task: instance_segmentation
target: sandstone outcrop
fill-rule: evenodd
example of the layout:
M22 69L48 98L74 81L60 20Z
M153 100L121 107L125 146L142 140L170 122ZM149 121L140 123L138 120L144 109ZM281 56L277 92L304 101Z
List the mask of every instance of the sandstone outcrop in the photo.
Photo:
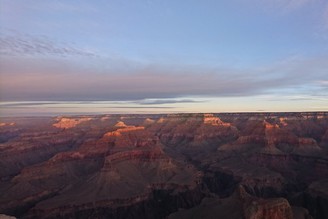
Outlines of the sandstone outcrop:
M90 118L68 118L62 117L64 118L57 118L57 123L53 124L54 127L58 128L62 128L67 129L72 128L84 122L90 121L92 119Z
M14 122L6 123L0 122L0 127L5 126L13 126L16 124Z

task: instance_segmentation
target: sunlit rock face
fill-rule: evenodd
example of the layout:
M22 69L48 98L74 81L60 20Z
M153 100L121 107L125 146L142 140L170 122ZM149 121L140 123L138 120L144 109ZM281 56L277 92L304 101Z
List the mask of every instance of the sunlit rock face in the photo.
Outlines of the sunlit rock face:
M217 218L287 218L314 219L327 218L328 214L323 206L327 206L328 146L328 113L223 113L219 114L124 115L70 116L52 118L24 118L3 120L0 127L0 213L19 218L196 218Z
M14 122L6 123L0 122L0 127L5 126L13 126L16 124Z
M57 123L53 124L53 126L59 128L63 128L67 129L72 128L84 122L90 121L93 118L86 118L88 117L82 118L67 118L63 117L65 118L57 118Z
M121 128L115 131L106 133L104 136L119 136L122 134L120 133L129 132L140 130L144 130L144 127L139 127L129 126L131 127Z
M219 117L214 116L213 114L204 114L204 120L203 118L204 124L206 124L214 126L223 126L230 127L231 125L230 123L226 123L222 121Z
M127 127L127 125L122 121L118 121L115 125L114 127L123 128L123 127Z

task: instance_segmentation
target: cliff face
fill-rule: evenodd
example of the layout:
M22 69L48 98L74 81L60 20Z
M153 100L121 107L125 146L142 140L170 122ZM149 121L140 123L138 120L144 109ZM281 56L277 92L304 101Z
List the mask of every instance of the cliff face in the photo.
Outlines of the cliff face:
M245 218L248 219L259 219L263 218L268 219L293 219L293 216L292 209L286 199L268 199L270 200L261 201L263 200L258 201L254 201L246 206L244 209Z
M301 204L305 206L309 210L310 214L314 216L316 218L328 218L328 208L327 210L328 202L328 179L326 178L327 179L317 181L310 184L310 185L300 198L300 199L302 203Z
M242 218L249 219L293 219L293 212L292 208L286 199L282 198L262 199L249 195L242 187L238 187L235 191L229 198L223 199L215 198L211 198L203 202L198 206L188 210L181 210L176 213L171 214L168 219L173 219L177 218L181 219L188 218L202 218L206 219L215 218L225 218L238 219Z
M164 218L182 208L192 208L188 210L182 210L169 217L192 218L194 214L206 219L218 214L223 218L305 218L323 218L328 217L326 210L322 206L327 206L328 146L328 113L287 113L229 114L222 114L127 115L82 116L50 118L23 118L11 120L6 119L0 127L0 209L0 213L26 218Z

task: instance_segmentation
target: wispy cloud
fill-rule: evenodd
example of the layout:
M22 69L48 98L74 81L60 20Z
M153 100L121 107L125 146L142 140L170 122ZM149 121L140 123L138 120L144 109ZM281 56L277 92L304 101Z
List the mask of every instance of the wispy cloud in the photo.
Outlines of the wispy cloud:
M321 1L322 0L268 0L264 1L258 0L254 0L252 1L258 4L262 7L268 8L274 10L280 10L284 12L296 10L306 6L312 3L317 3Z
M45 102L47 101L41 102L27 102L23 101L25 102L0 102L0 106L3 107L23 107L34 106L38 106L49 105L62 103L60 102L53 101Z
M322 17L323 19L323 24L324 28L328 33L328 3L327 3Z
M205 101L188 100L160 99L156 100L151 100L129 101L34 101L4 102L0 102L0 106L3 108L28 108L32 107L41 108L80 108L80 107L84 108L88 107L97 108L155 108L176 108L172 106L156 106L159 105L173 103L200 103ZM140 106L142 105L151 105L149 106Z
M1 0L1 7L2 5L1 11L6 13L15 12L30 11L34 13L41 12L50 13L55 11L57 13L67 12L70 13L79 13L98 12L99 7L93 2L85 1L72 1L58 0L54 1L50 0L26 0L21 2L17 1L9 0Z
M164 104L168 104L185 103L194 103L205 102L203 101L199 101L188 99L144 99L146 100L135 101L135 103L143 105L153 105Z
M129 101L26 101L24 102L0 102L0 117L5 116L17 116L36 115L38 116L43 115L47 115L51 116L63 114L67 115L70 114L92 114L117 113L131 113L135 112L142 113L167 112L172 112L177 110L177 107L173 106L168 106L152 105L142 106L137 103L132 103ZM182 107L179 108L181 111Z
M297 9L301 7L303 7L311 3L314 3L318 0L273 0L279 3L278 4L282 5L280 6L288 10L293 10Z
M323 86L327 86L328 88L328 80L321 80L317 82L319 83L318 84L322 85Z
M7 56L55 56L59 57L72 56L92 57L97 56L93 52L80 49L81 48L75 48L73 45L56 42L52 40L47 37L37 37L25 34L21 34L16 32L15 34L5 33L7 34L1 34L0 39L0 54Z
M95 5L89 2L81 1L77 4L73 2L58 0L56 1L42 1L38 4L29 4L28 7L38 10L56 11L65 12L76 13L76 12L80 13L89 12L97 12L98 10L95 6Z

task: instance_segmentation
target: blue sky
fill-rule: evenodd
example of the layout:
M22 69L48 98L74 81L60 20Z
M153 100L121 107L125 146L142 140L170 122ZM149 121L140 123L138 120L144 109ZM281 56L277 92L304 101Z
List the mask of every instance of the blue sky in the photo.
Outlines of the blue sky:
M324 0L266 0L178 1L160 0L100 1L26 0L22 1L10 0L0 0L0 95L2 114L25 111L52 113L68 113L165 112L211 112L234 111L317 111L328 110L328 2Z

